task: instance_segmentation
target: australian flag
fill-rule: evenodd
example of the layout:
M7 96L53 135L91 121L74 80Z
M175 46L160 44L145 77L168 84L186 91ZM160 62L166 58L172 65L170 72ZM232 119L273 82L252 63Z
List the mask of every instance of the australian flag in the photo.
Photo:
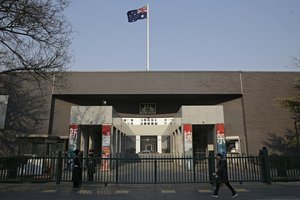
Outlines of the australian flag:
M131 10L127 12L128 20L128 22L134 22L141 19L146 19L147 17L147 6L145 6L143 7L135 10Z

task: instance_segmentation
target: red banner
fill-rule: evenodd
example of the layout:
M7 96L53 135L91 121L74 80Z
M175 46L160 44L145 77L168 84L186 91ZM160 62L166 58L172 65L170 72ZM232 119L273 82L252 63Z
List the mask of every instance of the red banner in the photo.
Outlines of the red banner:
M225 133L225 129L224 124L216 124L216 129L217 135L224 135Z
M184 123L183 128L185 134L189 132L192 132L192 124L185 124Z
M110 136L111 134L111 125L105 124L103 124L102 127L102 135L106 136Z
M192 137L192 124L184 124L183 126L184 140L185 154L187 155L191 155L193 154L192 143L193 142Z
M102 147L110 147L110 143L111 131L111 125L110 125L104 124L106 125L102 125Z

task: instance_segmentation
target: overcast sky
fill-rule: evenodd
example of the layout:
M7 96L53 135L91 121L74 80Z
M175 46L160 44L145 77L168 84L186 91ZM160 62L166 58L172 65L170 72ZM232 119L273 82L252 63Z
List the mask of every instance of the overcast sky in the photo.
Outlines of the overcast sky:
M292 56L300 57L300 0L147 0L73 0L70 6L66 11L66 15L74 30L72 48L74 56L74 61L71 66L71 71L145 71L147 54L147 19L139 20L133 23L127 23L127 11L139 8L149 3L150 11L150 71L239 71L300 71L290 66Z

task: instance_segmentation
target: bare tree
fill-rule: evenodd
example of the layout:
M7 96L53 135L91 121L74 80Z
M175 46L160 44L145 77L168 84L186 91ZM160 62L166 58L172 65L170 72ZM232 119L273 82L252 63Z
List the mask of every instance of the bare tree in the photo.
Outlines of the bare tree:
M293 68L297 68L300 69L300 56L299 58L300 54L299 56L292 56L291 59L291 65Z
M279 105L289 109L292 115L292 120L294 121L294 125L293 129L286 129L285 134L284 136L278 136L274 133L269 133L270 138L263 144L276 153L287 155L296 154L300 155L299 136L299 129L298 122L300 122L300 80L297 80L297 81L295 85L296 92L297 90L296 96L292 97L287 97L276 100ZM300 69L300 58L295 56L293 56L291 62L291 66L296 69Z
M69 4L69 0L0 0L0 75L9 74L17 75L24 74L19 72L25 72L35 79L32 80L45 80L52 81L52 75L65 71L67 64L69 64L71 60L71 56L69 52L70 40L70 36L72 32L71 26L62 13Z
M300 121L300 80L299 78L295 84L295 89L298 91L296 96L292 97L286 97L279 100L278 101L279 105L280 105L289 109L293 115L294 122L295 121ZM292 55L290 64L292 68L296 69L300 69L300 54L297 56L293 56Z

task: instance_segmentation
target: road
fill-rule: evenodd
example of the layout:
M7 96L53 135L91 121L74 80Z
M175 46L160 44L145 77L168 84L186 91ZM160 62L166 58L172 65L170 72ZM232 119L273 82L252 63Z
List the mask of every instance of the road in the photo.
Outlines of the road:
M210 196L214 187L209 184L126 184L109 184L106 186L102 184L83 184L82 188L74 189L72 187L72 183L64 183L57 185L54 183L21 183L23 184L0 183L0 200L13 200L22 199L33 200L37 199L41 200L56 200L60 199L71 200L97 199L106 200L174 200L202 200L215 199ZM280 183L273 183L269 185L259 182L254 182L250 183L242 183L244 184L232 183L232 184L239 194L236 199L245 200L300 200L300 182ZM230 192L227 187L221 187L218 199L232 199Z

